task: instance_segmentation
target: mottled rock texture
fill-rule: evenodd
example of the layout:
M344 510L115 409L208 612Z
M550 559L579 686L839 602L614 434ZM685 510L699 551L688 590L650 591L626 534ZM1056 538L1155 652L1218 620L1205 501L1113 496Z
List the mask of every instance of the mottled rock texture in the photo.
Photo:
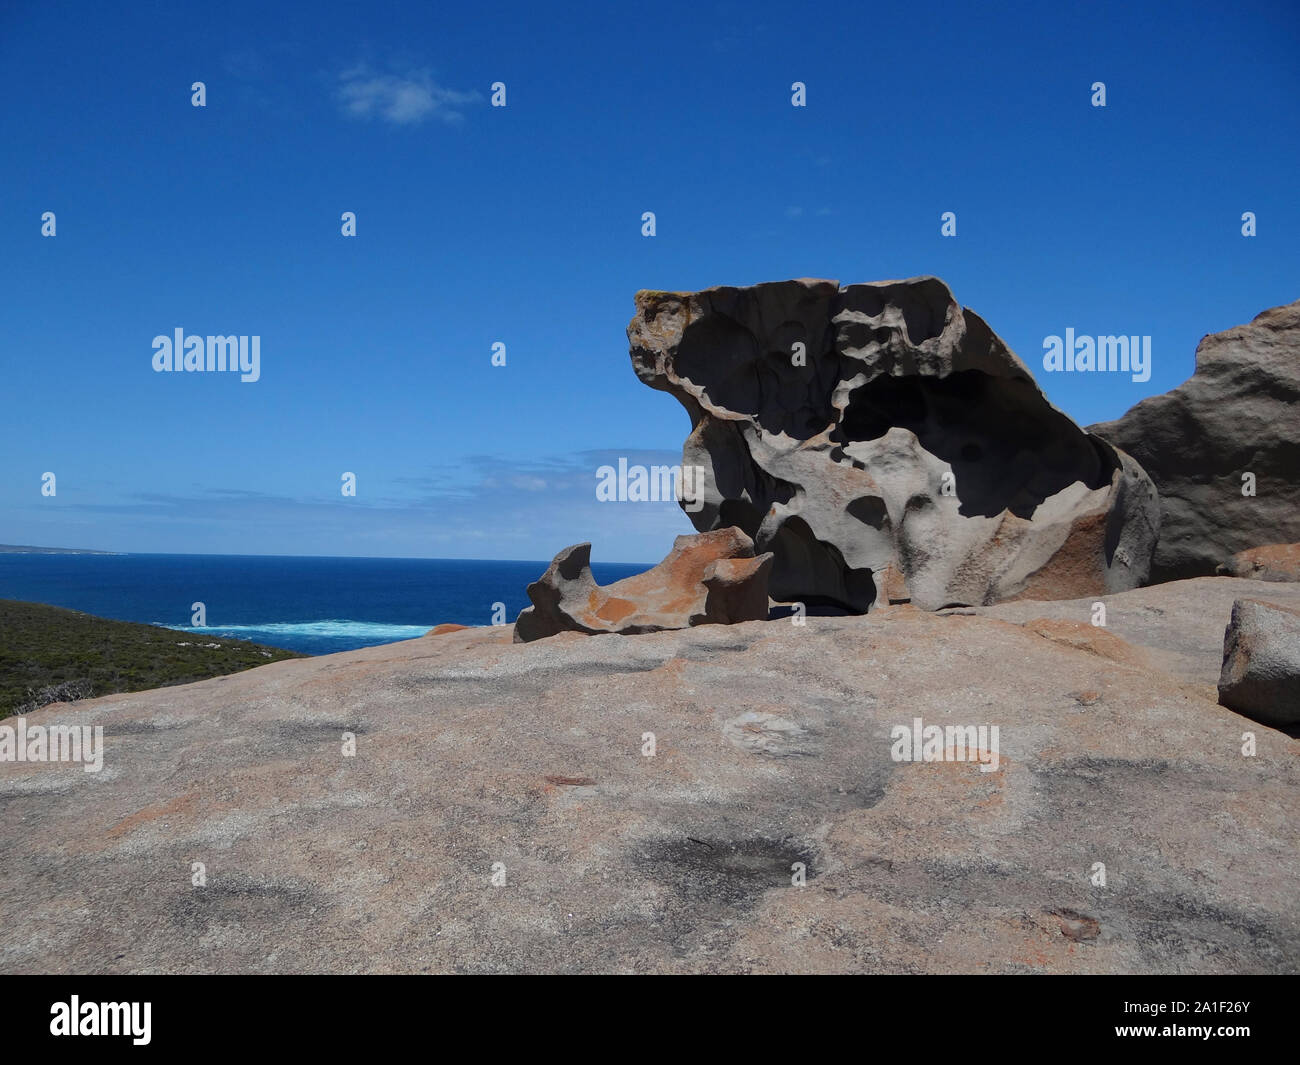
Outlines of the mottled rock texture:
M1162 511L1159 541L1151 574L1156 581L1212 574L1227 557L1257 545L1300 542L1300 301L1265 311L1249 323L1204 338L1197 347L1194 376L1170 392L1142 400L1118 420L1089 426L1089 430L1130 453L1158 486ZM1242 494L1245 473L1254 474L1254 496Z
M707 533L678 536L669 555L654 568L604 587L597 585L589 567L590 544L575 545L560 552L540 579L526 588L533 605L522 611L515 625L515 641L524 643L563 632L636 634L706 624L727 624L768 618L768 582L772 559L771 553L756 557L752 540L738 528L724 528Z
M1171 642L1190 632L1198 649L1206 611L1217 616L1205 695L1186 690L1203 679L1146 668L1134 654L1065 643L1051 627L893 606L866 615L705 626L610 640L569 634L518 645L507 626L472 629L340 654L284 662L201 683L42 708L29 723L103 726L104 768L95 775L72 765L0 762L0 973L450 972L773 973L1295 973L1300 969L1299 742L1217 705L1214 682L1232 586L1300 593L1300 587L1212 578L1107 596L1114 628ZM892 760L891 730L923 722L1000 727L999 766ZM987 609L1085 622L1088 604L1015 602ZM1242 731L1257 733L1257 756L1242 757ZM192 862L206 863L206 887L192 884ZM342 754L343 733L355 736L355 755ZM1105 863L1106 886L1092 882L1096 862Z
M700 531L737 525L774 556L770 593L778 600L830 604L861 612L894 599L932 609L955 603L985 604L1017 597L1066 598L1134 587L1144 581L1158 531L1158 500L1150 481L1128 456L1081 429L1046 400L1029 371L979 316L958 306L942 280L923 278L839 287L838 282L806 279L688 293L639 292L629 334L633 367L643 383L677 397L692 419L682 463L705 468L704 505L688 515Z
M1300 586L1213 576L1155 585L1117 594L1066 601L1017 601L977 609L976 614L1034 627L1043 618L1069 622L1077 634L1084 625L1091 633L1086 648L1105 657L1116 645L1109 637L1118 637L1120 645L1142 654L1145 666L1196 686L1200 696L1217 702L1217 685L1223 660L1224 633L1236 599L1259 598L1300 610ZM1096 601L1105 603L1105 627L1091 625Z
M1240 599L1234 603L1230 621L1224 635L1224 655L1218 687L1220 701L1224 706L1276 728L1290 728L1300 724L1300 610L1276 603L1253 599Z

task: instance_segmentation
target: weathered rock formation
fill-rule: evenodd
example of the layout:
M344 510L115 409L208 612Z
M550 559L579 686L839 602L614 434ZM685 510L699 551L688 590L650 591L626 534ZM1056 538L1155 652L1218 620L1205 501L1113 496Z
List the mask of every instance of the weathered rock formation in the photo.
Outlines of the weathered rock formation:
M634 368L643 383L676 396L692 419L682 463L705 469L704 504L689 515L698 530L737 525L774 556L770 593L778 600L836 604L861 612L890 600L907 599L931 609L955 603L983 604L1016 597L1063 598L1131 588L1145 579L1158 530L1158 503L1152 483L1126 454L1085 432L1046 400L1029 371L979 316L958 306L942 280L926 277L841 287L834 281L798 280L688 293L640 292L628 331Z
M1224 655L1218 687L1220 704L1277 729L1300 725L1300 609L1254 599L1239 599L1234 603L1230 622L1224 635Z
M1217 575L1274 582L1300 582L1300 544L1274 544L1251 549L1237 553L1216 568Z
M590 544L575 545L560 552L540 579L526 588L533 605L521 611L515 627L515 642L528 642L563 632L635 634L707 624L727 624L768 618L768 582L773 556L769 553L756 557L752 540L738 528L726 528L707 533L679 536L666 559L648 571L602 587L597 585L589 568Z
M1142 400L1118 420L1089 426L1089 430L1130 453L1158 486L1162 513L1159 539L1151 577L1160 580L1211 574L1226 557L1259 544L1300 542L1300 301L1262 312L1252 322L1204 338L1197 347L1194 376L1170 392ZM1243 495L1243 474L1253 474L1255 495Z

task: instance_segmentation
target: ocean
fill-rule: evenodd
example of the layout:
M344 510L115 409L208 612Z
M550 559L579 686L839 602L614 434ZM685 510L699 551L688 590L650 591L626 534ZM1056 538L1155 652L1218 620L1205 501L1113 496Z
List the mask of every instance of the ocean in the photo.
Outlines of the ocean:
M550 562L213 555L125 554L120 555L0 553L0 597L44 603L120 620L161 625L195 633L246 640L315 655L367 647L420 636L437 624L487 625L493 622L494 603L505 604L504 619L510 624L529 602L524 588L543 573ZM601 585L644 571L649 565L596 563L591 570ZM195 602L204 603L206 625L191 625Z

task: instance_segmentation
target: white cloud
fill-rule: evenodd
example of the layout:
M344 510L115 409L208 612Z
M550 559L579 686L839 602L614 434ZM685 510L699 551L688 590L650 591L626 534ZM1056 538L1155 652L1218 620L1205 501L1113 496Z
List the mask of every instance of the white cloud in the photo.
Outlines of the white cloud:
M435 83L427 70L413 71L403 75L377 73L365 65L352 68L340 75L338 98L344 113L350 117L364 119L377 119L399 125L410 125L434 118L450 123L462 121L465 107L483 100L479 92L460 92L442 87Z

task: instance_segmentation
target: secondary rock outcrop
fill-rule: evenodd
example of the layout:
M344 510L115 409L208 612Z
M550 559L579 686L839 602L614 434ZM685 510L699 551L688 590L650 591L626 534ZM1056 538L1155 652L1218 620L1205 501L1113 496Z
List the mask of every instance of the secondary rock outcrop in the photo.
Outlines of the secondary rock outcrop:
M634 369L643 383L676 396L692 419L682 463L705 470L702 505L686 508L697 530L737 526L753 537L757 550L774 553L770 593L778 600L833 604L861 612L890 600L909 599L928 610L955 603L985 604L1016 597L1067 598L1132 588L1145 580L1158 531L1158 500L1152 483L1128 455L1084 431L1048 402L1026 367L979 316L958 306L942 280L926 277L841 287L834 281L798 280L688 293L640 292L628 332Z
M1230 622L1225 632L1223 664L1218 686L1220 704L1260 722L1278 728L1300 726L1300 610L1255 599L1239 599L1234 603Z
M1162 509L1160 539L1153 565L1152 579L1163 580L1211 574L1226 557L1259 544L1300 542L1300 301L1261 312L1252 322L1204 338L1197 347L1194 376L1170 392L1140 401L1118 420L1089 426L1090 431L1131 453L1157 485Z
M528 642L563 632L635 634L707 624L727 624L768 618L768 582L772 559L771 553L756 557L752 540L738 528L726 528L707 533L679 536L666 559L648 571L603 587L597 585L589 567L590 543L579 544L561 551L541 578L526 588L534 606L523 609L515 625L515 642Z

